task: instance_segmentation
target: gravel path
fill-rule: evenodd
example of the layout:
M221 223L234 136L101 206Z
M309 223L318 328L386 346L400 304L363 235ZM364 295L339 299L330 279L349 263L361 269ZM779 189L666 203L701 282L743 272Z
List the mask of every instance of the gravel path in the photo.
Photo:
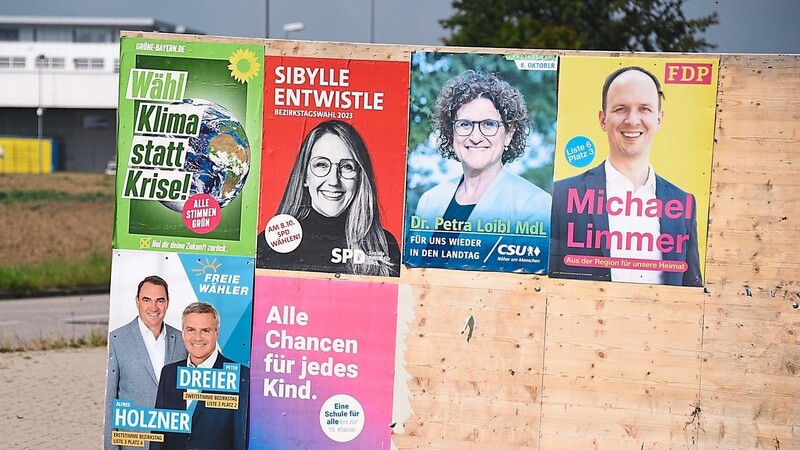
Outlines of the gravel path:
M103 409L107 355L105 347L92 348L8 353L0 353L0 433L3 449L102 449Z

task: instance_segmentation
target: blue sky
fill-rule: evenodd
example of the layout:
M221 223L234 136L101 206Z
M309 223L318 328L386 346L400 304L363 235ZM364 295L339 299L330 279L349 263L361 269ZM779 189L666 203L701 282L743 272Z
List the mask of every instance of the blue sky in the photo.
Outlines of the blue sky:
M303 21L305 30L290 34L291 38L317 40L359 42L370 42L370 25L374 25L375 42L405 44L439 45L445 33L437 21L452 15L451 0L228 0L224 2L216 0L27 0L14 1L4 0L0 6L0 15L49 15L139 17L151 17L202 31L208 34L243 37L264 37L266 30L266 5L269 4L269 38L284 38L283 24ZM687 0L683 8L689 18L704 15L716 10L720 13L720 24L709 29L705 38L718 45L715 51L723 53L800 53L800 0ZM374 21L370 13L374 3Z

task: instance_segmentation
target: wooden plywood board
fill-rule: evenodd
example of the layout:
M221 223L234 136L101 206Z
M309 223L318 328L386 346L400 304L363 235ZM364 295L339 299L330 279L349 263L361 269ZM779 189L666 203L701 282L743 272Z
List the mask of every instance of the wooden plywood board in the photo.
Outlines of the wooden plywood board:
M750 305L721 305L709 306L706 312L701 399L703 426L705 432L701 434L701 448L799 448L800 434L795 430L796 419L800 414L800 404L797 399L800 376L800 316L787 300L769 296L748 297ZM773 446L774 442L781 442L781 446Z
M409 276L417 281L411 285L415 303L414 322L409 325L405 368L410 376L411 405L414 415L405 425L405 434L394 438L398 448L413 448L421 442L436 442L435 448L448 448L447 441L451 440L483 446L529 446L535 443L538 432L545 304L543 290L537 291L535 277L520 278L508 275L487 285L489 279L464 272L453 274L445 270ZM471 316L474 328L464 326Z
M797 99L800 91L800 59L796 56L725 56L721 65L718 123L712 179L712 200L707 269L710 293L704 319L703 362L700 394L701 424L699 448L752 448L775 449L800 448L800 435L795 427L800 408L796 400L800 391L800 354L797 335L800 331L800 312L791 305L797 298L800 267L798 260L800 222L796 214L798 195L797 163L800 159L800 104Z
M403 268L399 280L406 312L399 315L397 369L404 407L392 443L400 449L538 448L547 449L777 449L800 448L800 401L800 308L792 308L800 293L800 216L796 215L800 199L800 55L721 55L705 280L708 289L552 280L547 277ZM414 50L444 48L202 37L186 37L193 39L264 43L267 55L278 55L407 61ZM476 321L469 342L464 325L470 315ZM475 52L470 48L445 48L449 51ZM363 277L341 276L349 280L374 281ZM479 49L483 52L509 52L503 49ZM680 58L708 57L700 54Z
M690 419L698 400L704 295L701 290L672 289L675 299L667 295L645 297L636 285L615 285L600 292L594 283L573 283L567 297L561 292L548 291L545 349L545 374L543 378L542 435L541 448L577 448L665 448L680 448L695 439L694 430L681 428Z

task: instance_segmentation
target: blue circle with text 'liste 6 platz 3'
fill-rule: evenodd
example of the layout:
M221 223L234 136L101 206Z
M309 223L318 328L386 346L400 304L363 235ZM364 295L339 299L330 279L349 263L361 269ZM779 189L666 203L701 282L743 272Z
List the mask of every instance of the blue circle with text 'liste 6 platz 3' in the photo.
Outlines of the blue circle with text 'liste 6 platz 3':
M568 141L565 148L565 157L568 163L575 167L582 168L590 164L594 159L596 152L595 146L590 139L584 136L575 136Z

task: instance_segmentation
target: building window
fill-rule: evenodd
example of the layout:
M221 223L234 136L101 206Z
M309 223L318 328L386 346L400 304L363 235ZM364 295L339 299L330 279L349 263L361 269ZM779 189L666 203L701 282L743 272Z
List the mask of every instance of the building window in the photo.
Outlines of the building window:
M112 35L110 29L98 28L78 28L74 30L74 42L112 42Z
M108 117L101 116L97 115L87 115L83 117L83 129L109 129L109 121Z
M71 42L73 39L72 31L70 28L62 27L37 27L35 30L35 40L42 42Z
M7 56L0 56L0 69L25 69L25 58L20 56L9 57Z
M65 66L65 59L62 57L51 57L40 56L35 59L35 67L38 69L63 69Z
M102 70L104 67L104 62L102 58L74 58L74 65L76 70Z
M0 41L19 41L19 29L0 29Z

